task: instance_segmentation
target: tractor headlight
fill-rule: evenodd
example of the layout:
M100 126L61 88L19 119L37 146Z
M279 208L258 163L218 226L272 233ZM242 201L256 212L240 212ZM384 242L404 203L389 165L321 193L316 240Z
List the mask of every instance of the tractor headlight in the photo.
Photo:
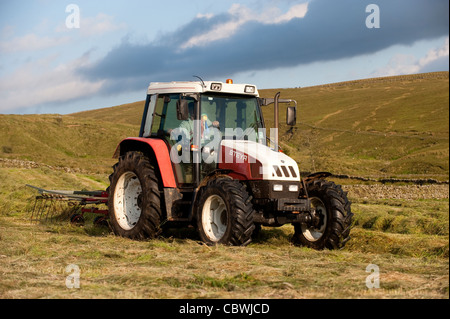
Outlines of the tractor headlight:
M283 185L279 184L274 184L273 187L273 191L277 191L278 192L283 191Z
M291 192L298 192L298 185L289 185L288 190Z
M254 94L256 90L256 87L255 86L251 86L247 85L246 87L245 85L244 92L246 93L250 93Z
M222 87L222 84L220 83L212 83L210 89L214 91L220 91Z

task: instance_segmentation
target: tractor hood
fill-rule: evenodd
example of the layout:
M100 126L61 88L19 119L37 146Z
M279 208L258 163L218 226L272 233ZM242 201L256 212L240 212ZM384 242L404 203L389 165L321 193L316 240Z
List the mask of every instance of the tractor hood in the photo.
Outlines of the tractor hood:
M238 174L244 175L246 179L280 180L289 181L300 181L300 175L297 163L290 157L280 152L277 152L262 144L251 141L241 140L223 140L221 143L221 160L218 168L229 169Z

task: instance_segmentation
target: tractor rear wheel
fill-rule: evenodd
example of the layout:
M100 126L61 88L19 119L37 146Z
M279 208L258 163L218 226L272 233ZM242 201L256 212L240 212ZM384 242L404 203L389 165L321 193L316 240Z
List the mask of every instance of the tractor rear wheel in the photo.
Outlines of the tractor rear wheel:
M350 207L351 203L348 199L346 194L338 184L321 179L313 181L306 186L313 210L313 222L310 224L302 224L298 223L294 224L295 233L293 237L294 244L310 247L316 249L341 249L349 239L350 230L352 223L353 214Z
M108 207L111 227L114 233L117 235L134 239L154 238L159 230L161 215L161 205L158 179L155 173L154 167L150 163L149 159L139 152L129 152L119 158L119 162L114 167L114 172L110 176L110 181Z
M207 245L220 244L239 246L244 246L250 243L252 239L252 233L255 227L253 220L254 216L254 210L251 201L251 197L246 190L246 186L236 180L221 178L208 182L199 195L199 199L197 207L197 227L201 238Z

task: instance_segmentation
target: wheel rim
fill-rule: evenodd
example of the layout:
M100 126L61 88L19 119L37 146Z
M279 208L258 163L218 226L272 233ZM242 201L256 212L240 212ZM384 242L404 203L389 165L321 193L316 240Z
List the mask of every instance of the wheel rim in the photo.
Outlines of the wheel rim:
M325 205L322 200L316 197L311 198L311 203L316 215L320 218L320 224L318 227L314 226L309 227L305 224L302 224L302 232L305 238L310 241L314 242L318 240L322 237L325 232L327 224L327 210Z
M227 228L228 222L228 214L224 200L220 196L216 195L210 195L206 200L203 206L202 213L202 224L204 231L206 235L210 240L214 242L218 242L223 236Z
M142 190L140 182L136 174L132 172L123 173L118 180L115 188L114 197L114 211L116 219L120 227L125 230L131 230L137 223L141 214L141 196Z

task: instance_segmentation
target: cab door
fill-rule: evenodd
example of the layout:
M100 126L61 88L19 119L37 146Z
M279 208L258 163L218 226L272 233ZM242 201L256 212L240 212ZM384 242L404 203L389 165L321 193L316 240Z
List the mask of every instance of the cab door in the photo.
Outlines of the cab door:
M193 133L193 122L194 100L184 97L182 99L188 99L188 104L192 110L189 119L184 121L177 119L177 103L180 98L180 94L159 94L155 100L152 117L150 136L164 139L168 147L177 182L180 187L187 186L193 183L192 154L190 147Z

